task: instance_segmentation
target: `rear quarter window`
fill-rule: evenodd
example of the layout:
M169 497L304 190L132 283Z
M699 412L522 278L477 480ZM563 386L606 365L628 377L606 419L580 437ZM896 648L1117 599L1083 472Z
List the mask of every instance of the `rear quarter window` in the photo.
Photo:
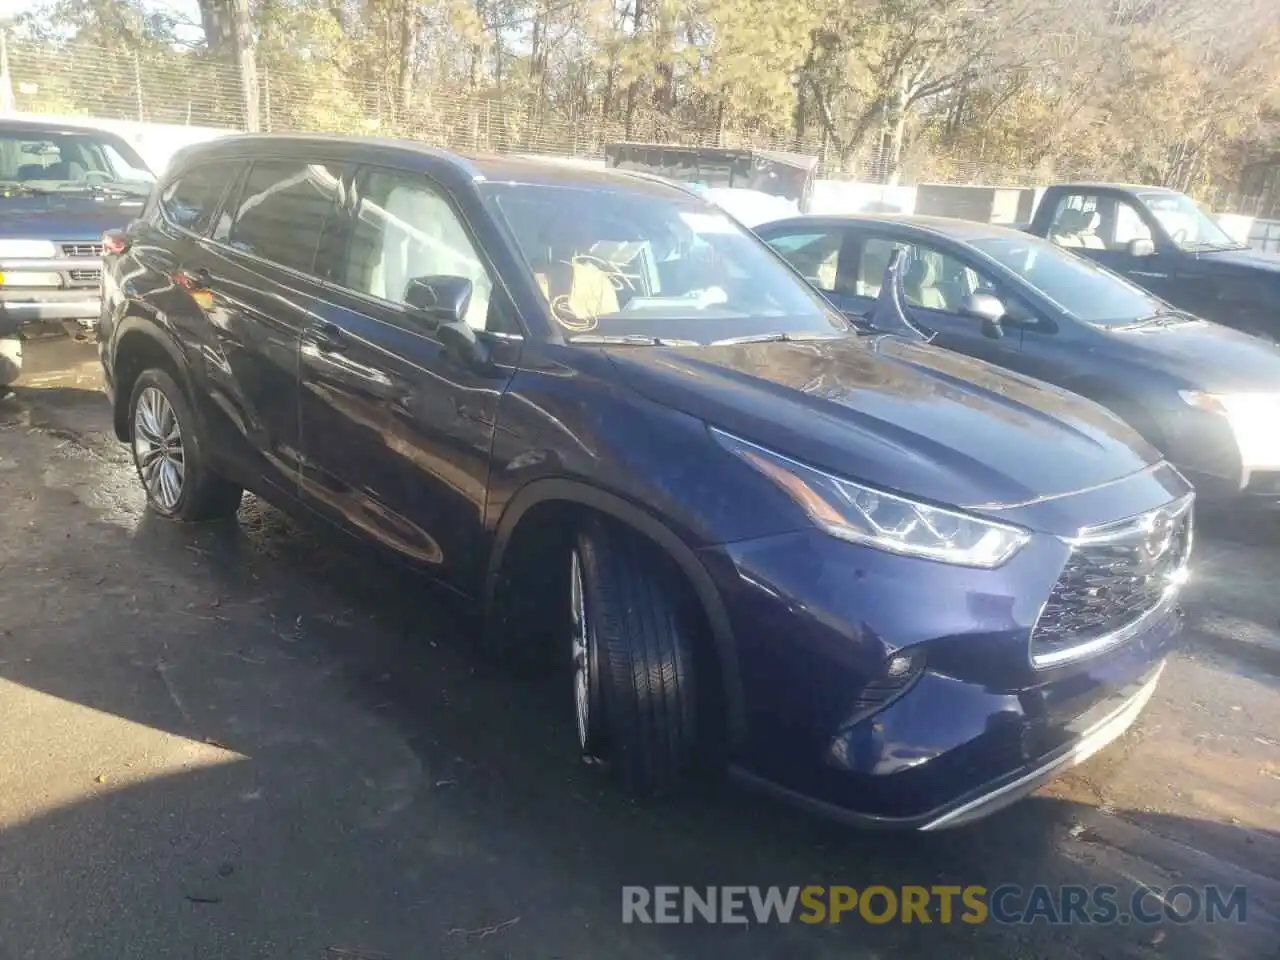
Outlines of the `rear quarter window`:
M240 164L218 163L198 166L180 175L164 187L160 194L159 205L164 217L174 225L201 235L206 234L227 189L240 171Z

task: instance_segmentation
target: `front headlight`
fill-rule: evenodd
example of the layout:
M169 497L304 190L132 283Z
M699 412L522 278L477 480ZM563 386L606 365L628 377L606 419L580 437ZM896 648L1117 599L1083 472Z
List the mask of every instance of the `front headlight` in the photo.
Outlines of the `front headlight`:
M1198 391L1179 391L1180 398L1190 406L1217 414L1224 418L1234 437L1244 466L1250 468L1272 468L1280 465L1280 435L1275 427L1280 421L1280 393L1241 392L1220 394Z
M46 240L24 239L0 239L0 257L19 259L36 259L56 257L58 252L54 243Z
M890 552L964 566L995 568L1006 562L1031 538L1027 531L944 508L923 504L819 471L712 427L710 433L721 445L775 482L804 509L817 525L833 536Z

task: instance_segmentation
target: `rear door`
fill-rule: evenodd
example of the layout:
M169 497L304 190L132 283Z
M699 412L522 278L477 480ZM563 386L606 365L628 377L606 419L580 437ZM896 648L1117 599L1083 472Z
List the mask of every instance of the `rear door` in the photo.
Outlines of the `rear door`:
M302 331L327 315L327 291L315 268L318 253L329 240L340 212L345 170L340 164L299 160L255 161L245 172L238 187L231 192L198 259L185 265L182 282L203 305L209 324L214 350L207 352L205 367L213 400L224 411L224 421L238 437L248 476L258 476L293 495L300 479L299 352Z
M483 552L481 532L498 403L514 372L522 340L508 299L466 218L478 214L421 173L371 167L359 171L345 216L341 249L323 265L331 286L329 312L312 318L301 339L303 492L334 519L414 561L442 579L464 589L473 584ZM472 282L473 294L466 320L492 354L492 366L482 370L467 366L444 347L433 326L403 302L409 279L461 275Z

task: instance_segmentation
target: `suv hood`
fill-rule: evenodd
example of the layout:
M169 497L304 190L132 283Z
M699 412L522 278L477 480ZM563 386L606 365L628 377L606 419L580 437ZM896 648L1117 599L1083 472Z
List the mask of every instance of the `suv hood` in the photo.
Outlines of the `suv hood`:
M793 458L849 478L935 502L963 506L1023 503L1092 488L1134 474L1159 461L1161 456L1127 425L1090 401L965 356L888 336L870 338L673 348L617 348L608 353L624 381L639 394Z
M123 228L141 212L145 199L92 196L88 194L51 194L49 195L0 197L0 238L12 238L50 240L55 242L96 241L106 230Z

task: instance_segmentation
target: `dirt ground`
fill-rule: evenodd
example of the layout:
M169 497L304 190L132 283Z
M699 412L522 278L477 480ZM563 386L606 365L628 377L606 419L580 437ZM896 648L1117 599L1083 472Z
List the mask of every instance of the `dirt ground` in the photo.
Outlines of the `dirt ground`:
M93 346L61 340L28 344L28 370L14 398L0 402L0 918L0 960L84 958L332 958L537 958L547 960L990 958L1280 958L1280 515L1203 517L1186 607L1190 629L1145 716L1126 738L1038 795L973 828L939 835L867 835L829 826L727 787L653 806L634 805L574 759L568 691L483 664L470 650L470 612L360 549L248 499L236 524L182 528L147 515L125 449L112 438ZM1116 884L1248 886L1247 922L1148 926L866 925L636 926L621 922L623 884Z

